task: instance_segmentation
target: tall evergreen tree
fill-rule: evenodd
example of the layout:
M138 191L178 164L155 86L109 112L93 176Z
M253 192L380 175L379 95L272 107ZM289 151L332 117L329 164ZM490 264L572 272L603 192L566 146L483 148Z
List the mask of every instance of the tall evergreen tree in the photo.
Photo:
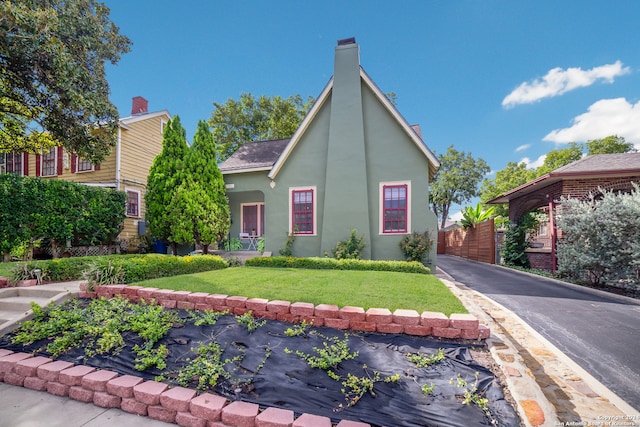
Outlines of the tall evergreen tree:
M146 206L146 217L151 235L165 242L171 243L174 254L177 254L177 239L172 238L172 222L176 220L173 215L170 206L175 193L184 180L184 164L187 151L186 134L178 115L167 123L163 136L163 148L161 153L155 158L149 173L145 202Z
M171 207L174 212L173 236L180 244L194 241L203 246L203 253L207 253L210 244L220 240L228 233L230 222L229 208L225 190L224 180L216 162L216 146L211 132L205 121L199 121L193 144L185 157L184 180L174 195Z

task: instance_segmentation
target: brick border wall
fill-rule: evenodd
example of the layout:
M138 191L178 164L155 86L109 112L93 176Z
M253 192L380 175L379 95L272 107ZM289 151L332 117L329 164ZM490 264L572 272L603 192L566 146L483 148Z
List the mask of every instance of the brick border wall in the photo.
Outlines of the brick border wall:
M226 295L152 288L146 288L138 286L118 285L97 286L94 292L86 292L81 284L80 297L101 297L112 298L119 295L133 302L152 301L167 308L225 311L235 315L242 315L250 311L254 317L293 323L305 321L316 326L325 326L339 329L372 332L428 336L451 339L483 340L490 337L490 330L470 314L452 314L449 318L442 313L426 311L420 314L414 310L397 309L393 313L387 308L371 308L366 311L360 307L345 306L341 308L335 305L321 304L315 306L311 303L261 299Z
M152 419L187 427L332 427L330 418L305 413L294 419L294 411L270 407L262 411L257 404L238 401L229 402L226 398L210 393L196 394L196 390L180 387L171 388L166 384L129 375L123 375L107 370L97 370L91 366L77 365L63 361L54 361L46 357L35 357L30 354L0 349L0 381L10 384L69 398L104 408L116 408L135 415L147 416ZM370 424L346 420L341 420L336 427L370 427Z
M73 399L105 408L117 408L126 412L186 427L332 427L331 418L305 413L296 418L293 411L270 407L262 411L257 404L238 401L229 402L225 397L207 392L197 395L196 390L180 387L171 388L166 384L130 375L121 375L115 372L48 358L0 348L0 380L6 383ZM424 312L420 315L414 310L397 310L392 313L388 309L372 308L366 311L360 307L338 307L334 305L281 301L183 291L177 291L122 285L97 286L95 292L87 292L85 285L79 297L113 297L120 295L134 302L153 300L164 307L224 311L238 315L251 311L257 317L288 322L308 321L316 325L352 330L449 338L487 339L491 331L470 314L452 314L449 318L442 313ZM371 427L370 424L342 419L335 427Z

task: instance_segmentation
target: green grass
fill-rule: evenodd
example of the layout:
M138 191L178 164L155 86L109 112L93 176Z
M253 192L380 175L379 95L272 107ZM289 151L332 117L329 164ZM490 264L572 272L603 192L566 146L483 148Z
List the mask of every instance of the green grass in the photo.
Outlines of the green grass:
M5 277L11 277L12 275L12 271L15 266L18 263L14 262L0 262L0 276Z
M431 275L374 271L350 271L247 267L240 267L194 274L155 279L131 284L166 289L213 293L296 302L307 302L315 304L331 304L339 306L354 306L368 308L413 309L419 312L426 311L442 312L448 316L452 313L467 313L466 309L438 278Z

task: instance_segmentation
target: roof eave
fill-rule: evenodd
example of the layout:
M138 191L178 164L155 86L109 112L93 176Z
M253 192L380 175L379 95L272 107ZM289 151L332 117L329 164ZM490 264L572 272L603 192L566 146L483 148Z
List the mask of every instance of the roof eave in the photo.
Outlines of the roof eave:
M275 179L280 170L301 138L328 98L333 86L333 78L331 78L310 110L307 114L287 145L271 169L271 172L267 175L271 179Z
M272 166L264 166L262 167L257 167L241 168L237 169L221 170L222 175L227 175L244 173L257 172L266 171L270 171L272 168Z

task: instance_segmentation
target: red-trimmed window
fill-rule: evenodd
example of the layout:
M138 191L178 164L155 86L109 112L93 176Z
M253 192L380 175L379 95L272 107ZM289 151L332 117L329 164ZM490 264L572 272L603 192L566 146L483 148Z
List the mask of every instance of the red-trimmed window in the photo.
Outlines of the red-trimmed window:
M383 222L382 233L406 233L408 229L408 184L401 184L399 185L383 185L382 191L383 199Z
M0 172L10 173L14 173L19 175L23 175L23 153L7 153L5 154L0 154Z
M140 193L136 191L126 190L127 197L126 210L126 215L132 217L139 217L140 207Z
M77 158L77 166L76 171L79 172L85 172L92 171L94 170L94 166L92 162L90 160L86 160L81 158Z
M47 153L44 153L41 157L41 176L57 176L57 150L55 147L50 149Z
M300 190L291 190L291 219L292 217L291 229L294 234L314 234L314 193L313 189L302 189Z

